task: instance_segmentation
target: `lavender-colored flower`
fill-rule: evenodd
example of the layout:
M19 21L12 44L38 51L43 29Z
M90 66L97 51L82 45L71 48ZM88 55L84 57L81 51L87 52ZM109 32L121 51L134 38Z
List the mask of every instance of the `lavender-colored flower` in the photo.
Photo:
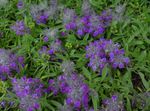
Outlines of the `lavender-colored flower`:
M82 108L84 108L86 110L90 107L88 106L89 98L89 90L90 92L88 85L84 83L84 77L75 73L74 72L73 67L72 69L73 65L73 62L67 61L65 61L62 65L63 70L64 74L59 76L56 80L50 80L49 84L50 82L49 88L51 92L52 90L54 94L58 94L56 93L60 92L66 95L67 96L66 100L66 104L72 106L74 110L75 109L79 109L78 110ZM69 69L70 67L71 64L71 69Z
M104 10L101 14L99 18L99 20L102 21L100 22L104 24L102 25L106 27L109 26L112 20L112 13L111 15L112 11L111 9L107 9L109 10Z
M39 51L40 56L41 55L43 54L47 55L48 53L48 47L46 46L42 46L42 47Z
M23 62L24 64L23 60L21 61L18 59L20 58L24 58L20 56L21 57L19 57L12 53L8 50L2 49L0 49L0 77L2 80L6 80L8 76L12 76L13 72L15 71L19 73L19 65L22 65L23 67Z
M114 95L110 98L105 99L102 101L104 108L99 111L125 111L123 103L123 101L120 101L118 95Z
M53 6L53 4L50 6L48 6L48 2L46 1L43 2L38 5L35 4L31 6L31 14L33 18L36 22L38 24L46 24L48 20L49 17L53 17L56 12L56 6Z
M64 15L64 25L66 30L69 31L74 31L77 35L82 36L86 35L84 34L89 34L93 36L94 37L96 37L103 34L105 30L105 29L110 23L112 19L111 15L110 15L109 11L106 11L101 14L102 15L97 15L91 11L90 10L89 3L86 1L84 1L83 6L83 11L87 11L87 13L83 12L86 13L82 16L81 17L77 16L73 10L66 9L66 11L64 13L65 17Z
M16 32L17 35L26 35L24 34L29 33L30 29L27 27L25 25L23 21L17 21L12 27L11 25L11 29Z
M22 9L24 6L24 4L22 0L19 0L17 4L18 9Z
M96 71L99 69L103 69L106 64L110 64L113 68L119 68L121 69L128 65L130 61L129 58L124 56L124 50L120 49L120 45L118 44L116 44L111 40L100 39L100 40L95 41L89 44L86 48L86 58L89 58L90 60L89 64L88 65L88 66L92 67L93 70Z
M29 78L23 77L20 79L13 78L12 80L13 90L16 94L20 101L20 108L25 111L33 111L39 109L40 105L38 101L40 100L38 99L42 96L43 90L43 85L39 79L35 78Z

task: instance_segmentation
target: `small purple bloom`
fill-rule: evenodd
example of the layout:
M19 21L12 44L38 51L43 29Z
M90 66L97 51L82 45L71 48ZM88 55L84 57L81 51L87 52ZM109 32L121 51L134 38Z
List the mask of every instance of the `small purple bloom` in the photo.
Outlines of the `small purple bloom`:
M3 80L7 79L8 76L13 76L11 75L15 72L19 72L20 71L19 66L22 65L23 65L24 61L18 61L19 58L21 58L17 56L8 50L2 49L0 49L0 78Z
M23 1L21 0L19 0L17 4L18 9L22 9L24 5Z
M88 85L84 83L84 77L75 73L74 72L73 66L73 62L68 61L64 61L62 65L62 69L64 73L64 74L59 76L57 79L51 80L50 81L49 87L50 87L52 92L54 93L56 90L62 93L63 94L65 94L67 98L66 97L66 101L67 105L72 106L76 109L80 110L80 109L83 105L84 109L87 109L88 108L89 96L89 89Z
M26 27L23 21L17 21L12 27L11 25L11 29L16 32L17 35L26 35L24 34L31 32L28 30L31 30L27 27Z
M41 96L42 96L43 92L43 85L39 79L35 78L30 78L22 77L21 79L17 79L13 78L12 80L13 90L16 94L20 101L20 108L23 110L30 111L34 110L32 111L39 109L40 106L38 101Z
M49 40L49 39L46 35L43 39L44 42L48 42Z
M115 44L114 42L110 40L101 39L97 41L95 41L89 44L86 48L86 58L89 58L90 60L89 64L87 65L89 66L95 71L97 71L99 68L102 69L104 68L106 64L110 64L113 68L118 68L122 69L123 68L129 64L129 58L124 56L124 52L125 53L123 49L120 49L120 45L119 44Z

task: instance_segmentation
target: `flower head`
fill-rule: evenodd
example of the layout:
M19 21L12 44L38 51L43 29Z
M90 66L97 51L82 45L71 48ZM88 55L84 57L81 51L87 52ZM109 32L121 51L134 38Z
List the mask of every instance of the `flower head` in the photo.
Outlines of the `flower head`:
M38 109L40 106L38 101L41 96L42 96L43 90L43 85L40 81L39 79L35 78L29 78L23 77L20 79L13 78L12 80L13 90L16 94L17 96L20 100L20 108L23 110L28 111L32 111Z
M88 109L89 105L88 107L89 97L89 90L90 92L88 85L84 83L84 77L82 75L76 74L72 68L70 69L69 69L71 64L71 66L73 66L73 62L68 61L64 61L62 65L64 74L59 76L56 80L50 80L49 84L49 88L54 94L58 94L56 93L60 92L66 95L67 96L66 100L66 104L73 107L75 109L81 109L83 107L84 109Z
M99 39L101 40L95 41L89 44L86 48L86 57L90 59L90 61L88 65L95 71L96 71L100 68L101 69L103 69L106 64L110 64L113 68L119 68L121 69L128 65L130 61L129 58L124 56L124 50L122 49L120 49L120 45L116 43L116 44L111 40Z
M24 6L24 4L22 0L19 0L17 4L18 9L22 9Z
M38 24L46 24L48 20L49 17L53 17L56 11L56 6L52 6L54 5L52 3L51 6L49 6L47 1L45 1L39 4L40 5L33 4L31 7L31 14L33 18L36 22Z
M123 101L120 101L118 95L114 95L110 98L104 99L102 102L104 107L103 110L112 111L124 111L124 108Z
M2 49L0 49L0 77L2 80L6 80L8 76L12 76L12 74L14 71L19 72L19 65L20 65L24 66L23 65L24 60L20 61L22 60L20 60L21 56L19 57L12 53L8 50Z
M17 21L12 27L11 25L11 29L16 32L17 35L25 35L25 34L30 32L30 29L27 27L25 25L23 21Z

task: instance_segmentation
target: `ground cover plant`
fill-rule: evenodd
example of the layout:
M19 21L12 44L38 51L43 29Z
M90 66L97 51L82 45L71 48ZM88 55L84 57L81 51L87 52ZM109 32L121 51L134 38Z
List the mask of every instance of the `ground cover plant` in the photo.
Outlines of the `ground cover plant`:
M146 0L0 0L0 111L150 111L150 26L150 1Z

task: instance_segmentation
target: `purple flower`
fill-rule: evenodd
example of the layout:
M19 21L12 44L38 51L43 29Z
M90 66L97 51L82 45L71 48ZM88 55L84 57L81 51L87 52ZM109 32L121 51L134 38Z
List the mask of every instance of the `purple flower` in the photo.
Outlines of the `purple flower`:
M48 42L49 40L49 39L46 35L43 39L44 42Z
M82 36L84 35L84 31L82 29L78 29L77 34L77 35Z
M35 19L37 24L46 24L46 23L48 19L48 15L46 14L42 14L37 16L36 17Z
M20 100L20 108L23 110L29 111L34 110L32 111L39 109L40 106L38 100L39 102L39 98L42 96L43 92L43 85L39 79L35 78L29 78L23 77L20 79L13 78L12 80L13 90L16 94L17 96Z
M17 4L18 9L22 9L24 5L23 1L21 0L19 0Z
M11 25L11 29L16 32L17 35L25 35L25 34L30 32L30 29L27 27L25 25L23 21L17 21L12 27Z
M62 67L64 74L59 76L58 78L54 80L50 80L50 82L49 87L54 94L58 93L59 92L60 92L66 95L66 104L75 107L73 108L77 108L79 110L82 108L80 107L84 107L84 109L88 109L89 95L89 89L88 85L84 83L84 77L75 73L74 72L73 66L73 62L68 61L64 61L62 65Z
M114 95L110 98L105 99L102 101L103 105L104 106L106 106L101 110L114 111L124 111L124 106L122 101L120 100L119 99L118 95Z
M15 72L13 71L17 72L21 71L19 69L19 65L23 65L24 61L22 60L23 61L18 61L18 59L22 56L19 57L12 53L8 50L2 49L0 49L0 77L2 80L6 80L8 76L13 76L11 75Z
M53 17L54 19L54 16L57 10L57 6L56 5L58 4L53 2L55 1L51 1L51 5L50 6L47 4L50 4L46 1L42 2L41 3L37 5L33 4L31 7L31 14L33 18L36 22L38 24L46 24L49 18L51 17L52 18Z
M83 11L84 13L82 17L77 16L73 10L66 9L66 11L64 13L64 25L67 31L74 31L77 35L82 36L87 35L85 34L90 34L92 36L96 37L103 34L105 30L105 29L110 23L112 19L111 20L111 16L109 12L108 14L109 11L105 11L105 14L104 11L101 15L97 15L94 13L91 12L93 11L90 11L89 3L86 1L84 1L83 6ZM84 12L86 12L87 10L87 13Z
M119 44L115 44L114 42L110 40L101 39L97 41L95 41L89 44L86 48L86 58L89 58L90 60L89 64L87 65L89 66L95 71L97 71L99 68L102 69L104 68L106 64L110 64L113 68L119 68L121 69L128 65L130 61L129 58L124 56L124 50L120 49L120 45Z

